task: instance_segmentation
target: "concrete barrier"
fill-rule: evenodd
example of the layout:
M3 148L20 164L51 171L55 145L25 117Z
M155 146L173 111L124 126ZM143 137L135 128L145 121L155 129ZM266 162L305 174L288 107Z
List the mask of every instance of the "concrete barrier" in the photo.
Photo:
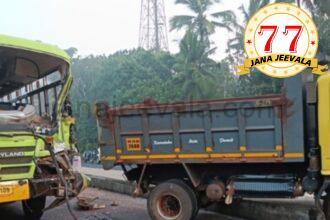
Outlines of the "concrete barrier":
M124 180L115 179L101 176L88 175L91 179L91 186L97 188L106 190L119 193L128 195L132 195L133 193L135 188L135 184L129 182Z

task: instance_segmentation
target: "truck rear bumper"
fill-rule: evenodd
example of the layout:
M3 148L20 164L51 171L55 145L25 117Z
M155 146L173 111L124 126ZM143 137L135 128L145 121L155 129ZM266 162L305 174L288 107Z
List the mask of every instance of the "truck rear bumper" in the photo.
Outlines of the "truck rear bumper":
M30 185L28 180L19 180L15 181L6 181L0 182L0 203L14 202L17 201L25 200L30 198Z

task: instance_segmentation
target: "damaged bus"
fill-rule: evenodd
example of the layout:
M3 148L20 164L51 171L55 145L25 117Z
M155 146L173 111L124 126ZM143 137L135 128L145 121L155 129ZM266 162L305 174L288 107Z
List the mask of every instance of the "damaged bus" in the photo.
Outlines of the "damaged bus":
M70 70L70 58L66 52L55 46L42 43L38 41L32 41L8 36L0 35L0 158L0 203L22 201L24 213L30 219L39 219L43 211L68 201L68 199L76 196L88 183L88 179L72 168L72 159L78 152L75 145L73 130L75 120L72 115L71 106L68 96L73 79ZM49 206L45 207L47 195L56 197Z

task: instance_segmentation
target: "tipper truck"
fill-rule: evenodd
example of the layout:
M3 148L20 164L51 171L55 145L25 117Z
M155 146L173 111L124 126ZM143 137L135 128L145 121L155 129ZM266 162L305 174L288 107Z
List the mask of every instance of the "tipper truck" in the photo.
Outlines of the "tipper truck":
M72 76L70 72L70 57L66 52L55 46L39 42L4 35L0 35L0 160L0 204L22 201L24 211L28 219L39 219L42 215L44 210L54 207L77 195L88 183L88 179L73 168L72 163L74 156L78 154L74 138L74 119L72 115L70 100L68 96L72 82ZM46 196L56 197L50 205L46 207Z
M330 220L330 74L326 74L315 80L303 80L302 75L284 79L282 93L252 97L159 104L154 101L120 107L111 107L102 101L96 104L99 144L103 169L110 169L117 165L121 166L127 179L136 182L135 195L149 193L147 205L151 218L157 220L192 220L200 207L205 207L214 202L222 202L230 205L235 199L246 198L295 198L308 193L315 195L315 207Z

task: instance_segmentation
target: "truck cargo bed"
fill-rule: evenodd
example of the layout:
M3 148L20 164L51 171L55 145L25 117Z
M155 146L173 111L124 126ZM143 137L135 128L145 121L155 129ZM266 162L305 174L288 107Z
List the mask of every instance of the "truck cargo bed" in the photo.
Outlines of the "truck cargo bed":
M303 95L299 80L292 80L289 87L283 88L283 93L279 94L245 98L240 98L186 102L166 104L158 104L153 102L126 106L119 108L111 108L105 103L97 103L97 110L99 137L102 159L105 168L109 168L118 163L134 163L141 164L146 162L153 163L174 163L182 161L189 163L233 163L256 162L305 162L304 140Z

